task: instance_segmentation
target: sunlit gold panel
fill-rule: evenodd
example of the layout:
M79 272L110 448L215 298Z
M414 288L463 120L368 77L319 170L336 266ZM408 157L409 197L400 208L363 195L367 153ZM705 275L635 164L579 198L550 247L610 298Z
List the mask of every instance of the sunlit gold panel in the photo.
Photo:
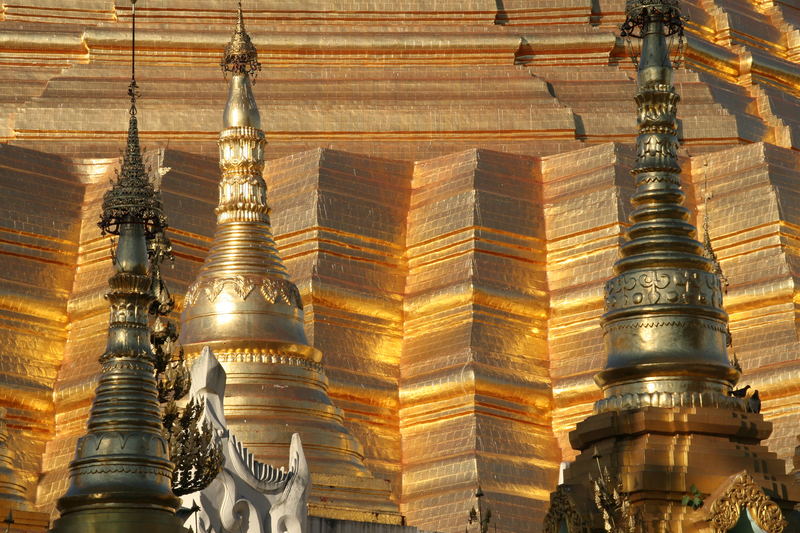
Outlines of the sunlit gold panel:
M547 272L550 295L550 309L548 342L554 402L553 425L565 461L575 455L566 435L591 412L593 401L600 397L600 392L593 380L593 375L605 365L605 354L599 320L603 307L603 285L613 275L612 269L623 229L627 223L628 199L633 189L633 183L627 171L633 162L633 154L630 148L610 143L544 158L542 162L543 191L547 237Z
M0 193L3 199L3 208L0 212L0 259L3 271L0 300L0 406L7 410L4 418L9 430L8 448L13 451L12 466L16 473L16 482L25 486L30 503L35 499L35 485L41 471L44 446L53 435L54 421L53 389L57 370L62 361L67 333L67 301L70 294L78 247L79 216L83 187L75 169L68 159L11 147L3 147L0 151Z
M391 480L395 499L400 495L400 446L397 411L397 384L402 336L402 295L405 277L403 251L406 214L412 165L328 150L315 150L268 162L265 172L276 237L288 269L304 296L307 332L315 347L323 351L331 398L346 414L345 423L364 447L365 462L375 475Z
M548 314L541 187L534 159L478 150L465 152L417 163L413 179L407 238L408 270L405 292L405 323L400 388L400 427L403 450L403 510L410 522L428 530L461 533L478 485L483 489L499 531L518 532L539 530L527 517L532 510L543 509L560 457L555 447L550 422L551 399L546 340Z

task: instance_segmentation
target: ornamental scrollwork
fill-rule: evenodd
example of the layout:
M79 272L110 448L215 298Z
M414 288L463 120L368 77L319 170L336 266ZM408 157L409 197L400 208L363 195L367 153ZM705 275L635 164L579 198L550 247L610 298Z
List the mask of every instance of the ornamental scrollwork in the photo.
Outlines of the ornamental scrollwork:
M323 365L308 358L292 353L268 350L245 351L234 350L230 351L221 351L214 354L220 362L231 363L260 363L289 366L302 367L317 372L323 372Z
M638 106L638 121L641 133L661 133L670 135L674 135L676 131L676 122L678 95L673 92L649 92L637 94L636 99Z
M734 411L747 412L747 403L744 399L713 392L644 392L642 393L630 393L610 396L597 401L594 406L594 413L601 413L611 411L622 411L638 409L649 407L672 408L684 408L707 407L729 409Z
M608 311L642 305L669 304L698 305L721 308L722 304L722 293L719 280L715 274L698 270L648 270L628 272L612 279L606 284L606 307Z
M545 516L543 533L560 533L560 527L562 522L566 522L568 533L583 533L588 531L586 524L578 512L568 487L564 485L559 485L554 493L551 494L551 499L550 506Z
M193 305L202 294L212 303L219 297L223 290L227 289L231 291L242 300L246 300L252 293L256 292L262 296L268 303L289 305L302 309L302 302L300 294L295 284L288 280L268 278L253 278L237 275L209 280L201 280L192 285L186 294L185 301L186 306Z
M735 526L744 510L749 510L751 516L756 522L759 527L768 533L782 533L788 525L779 506L767 496L746 471L737 474L723 494L715 500L710 507L708 520L711 524L715 533L725 533Z
M645 132L641 134L642 139L637 144L638 151L637 156L638 161L654 158L664 160L664 159L673 160L677 159L678 142L670 135L666 135L657 133L647 133Z
M644 174L637 176L637 187L642 184L661 183L666 183L677 186L681 185L680 179L676 175L669 173L665 173L661 174Z
M266 186L261 174L263 170L263 163L256 161L224 161L220 163L225 173L220 183L220 189L224 190L233 186L247 186L251 188L258 189L259 196L266 191Z

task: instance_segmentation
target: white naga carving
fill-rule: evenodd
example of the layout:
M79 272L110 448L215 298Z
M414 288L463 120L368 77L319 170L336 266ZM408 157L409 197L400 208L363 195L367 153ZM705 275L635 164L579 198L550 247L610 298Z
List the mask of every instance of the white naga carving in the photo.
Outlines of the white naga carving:
M307 531L307 501L310 484L310 475L299 435L295 433L291 440L288 472L257 461L227 428L223 405L226 376L224 369L207 346L192 367L190 396L204 405L204 414L221 446L225 461L221 472L205 489L182 497L184 512L198 508L196 517L190 516L186 523L199 533L302 533Z

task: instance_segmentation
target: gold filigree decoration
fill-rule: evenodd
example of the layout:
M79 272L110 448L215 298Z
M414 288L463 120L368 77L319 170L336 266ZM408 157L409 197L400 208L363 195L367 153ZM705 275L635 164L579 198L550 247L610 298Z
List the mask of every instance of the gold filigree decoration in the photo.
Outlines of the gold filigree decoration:
M543 533L560 533L560 527L562 522L566 522L568 533L583 533L588 531L586 524L578 512L569 487L565 485L559 485L554 493L551 494L551 499L550 506L545 516Z
M237 23L235 31L230 41L226 46L224 55L220 63L220 65L224 73L229 72L236 74L248 74L253 78L261 69L261 65L257 59L257 51L245 29L242 10L241 2L239 2Z
M253 353L248 353L241 351L233 350L227 351L215 352L215 355L220 362L231 363L262 363L307 368L313 371L319 372L323 372L323 365L308 358L285 352L273 352L268 350L260 351Z
M187 292L185 299L185 306L193 305L202 293L213 303L225 288L230 288L240 299L245 300L258 288L258 293L269 303L285 304L302 309L302 301L298 289L291 281L279 279L265 278L251 278L243 276L235 275L222 278L199 281L192 285Z
M624 273L610 280L605 287L606 310L609 311L637 306L644 306L657 304L672 305L698 305L718 308L722 307L722 292L719 279L715 273L692 270L668 268L640 270Z
M747 509L759 527L768 533L782 533L788 524L784 518L780 507L766 495L762 489L746 471L742 471L733 478L728 487L713 503L710 507L708 520L711 524L715 533L725 533L735 526L743 509Z
M638 409L647 407L674 408L678 407L683 408L708 407L729 409L741 412L747 412L747 401L741 398L726 395L711 391L699 392L664 392L643 393L630 393L610 396L597 401L594 407L594 413L625 410Z
M592 493L596 509L601 513L606 533L648 533L640 508L636 508L630 501L629 493L625 492L622 482L616 474L612 475L607 465L602 465L601 456L596 447L593 454L599 476L591 478Z

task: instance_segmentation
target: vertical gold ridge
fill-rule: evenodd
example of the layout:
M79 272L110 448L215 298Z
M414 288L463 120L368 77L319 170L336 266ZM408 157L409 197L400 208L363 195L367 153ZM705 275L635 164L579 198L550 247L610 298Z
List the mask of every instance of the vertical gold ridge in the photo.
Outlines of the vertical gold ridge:
M15 455L14 450L8 446L9 433L6 421L6 409L0 407L0 501L12 505L25 507L26 501L26 491L25 486L21 483L13 464Z

